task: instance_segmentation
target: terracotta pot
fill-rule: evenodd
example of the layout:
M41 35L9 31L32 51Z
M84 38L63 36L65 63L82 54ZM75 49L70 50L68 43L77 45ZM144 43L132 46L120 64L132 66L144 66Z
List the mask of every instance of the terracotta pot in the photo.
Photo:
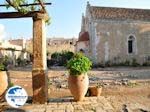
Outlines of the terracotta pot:
M89 87L90 95L93 96L97 96L97 97L101 95L102 91L102 87Z
M82 101L84 99L85 95L87 92L89 84L89 79L87 74L82 74L78 76L76 76L70 75L68 79L68 86L71 92L74 97L74 100L77 101Z
M3 94L6 90L8 86L8 77L6 71L0 71L0 96L3 95Z

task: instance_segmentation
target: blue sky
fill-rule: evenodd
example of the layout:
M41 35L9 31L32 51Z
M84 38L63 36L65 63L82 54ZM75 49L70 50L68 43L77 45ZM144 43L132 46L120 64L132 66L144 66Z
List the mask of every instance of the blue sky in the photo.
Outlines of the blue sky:
M48 12L51 18L51 23L48 27L47 25L47 37L59 37L70 38L75 37L77 38L80 31L81 25L81 21L82 13L84 13L86 8L87 0L47 0L48 1L52 2L52 5L47 7ZM10 39L10 38L14 39L15 38L31 38L32 36L32 20L31 18L29 19L6 19L0 20L0 36L4 38ZM91 5L100 6L120 7L133 8L139 8L150 9L150 0L88 0L89 1ZM3 8L0 8L0 12L5 11L7 11ZM1 0L0 3L2 3Z

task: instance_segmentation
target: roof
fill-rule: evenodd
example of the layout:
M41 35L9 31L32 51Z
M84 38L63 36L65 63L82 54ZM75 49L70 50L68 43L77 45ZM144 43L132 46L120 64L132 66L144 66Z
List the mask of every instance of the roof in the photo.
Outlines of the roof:
M87 32L81 32L80 36L79 37L78 42L81 41L89 41L89 33Z
M139 20L150 21L150 9L137 9L123 8L107 7L101 7L93 6L89 6L90 10L91 16L97 19L114 19L129 20Z
M9 40L10 44L21 46L23 46L23 39L18 39L14 40Z

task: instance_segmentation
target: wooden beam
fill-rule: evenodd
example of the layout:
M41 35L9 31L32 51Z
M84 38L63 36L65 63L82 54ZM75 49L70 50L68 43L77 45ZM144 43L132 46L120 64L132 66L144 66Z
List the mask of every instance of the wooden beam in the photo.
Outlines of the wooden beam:
M28 12L27 14L23 14L19 12L0 12L0 19L4 19L15 18L23 18L34 17L39 14L45 14L39 11L35 11L33 12Z
M39 2L41 6L43 11L46 12L46 10L44 4L44 3L40 0L37 1Z
M33 3L31 4L24 4L20 5L20 7L33 6L40 5L40 3ZM6 4L0 4L0 7L5 7L9 5ZM43 5L51 5L53 3L43 3Z

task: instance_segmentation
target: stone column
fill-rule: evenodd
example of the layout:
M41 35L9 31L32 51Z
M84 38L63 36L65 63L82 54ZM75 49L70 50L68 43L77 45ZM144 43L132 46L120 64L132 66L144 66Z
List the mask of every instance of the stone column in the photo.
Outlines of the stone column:
M44 14L40 14L39 16L38 14L34 17L33 18L33 60L32 75L32 79L33 95L33 103L36 104L43 104L47 102L48 98L48 91L47 78L48 80L46 69L47 71L46 52L46 42L45 25Z

